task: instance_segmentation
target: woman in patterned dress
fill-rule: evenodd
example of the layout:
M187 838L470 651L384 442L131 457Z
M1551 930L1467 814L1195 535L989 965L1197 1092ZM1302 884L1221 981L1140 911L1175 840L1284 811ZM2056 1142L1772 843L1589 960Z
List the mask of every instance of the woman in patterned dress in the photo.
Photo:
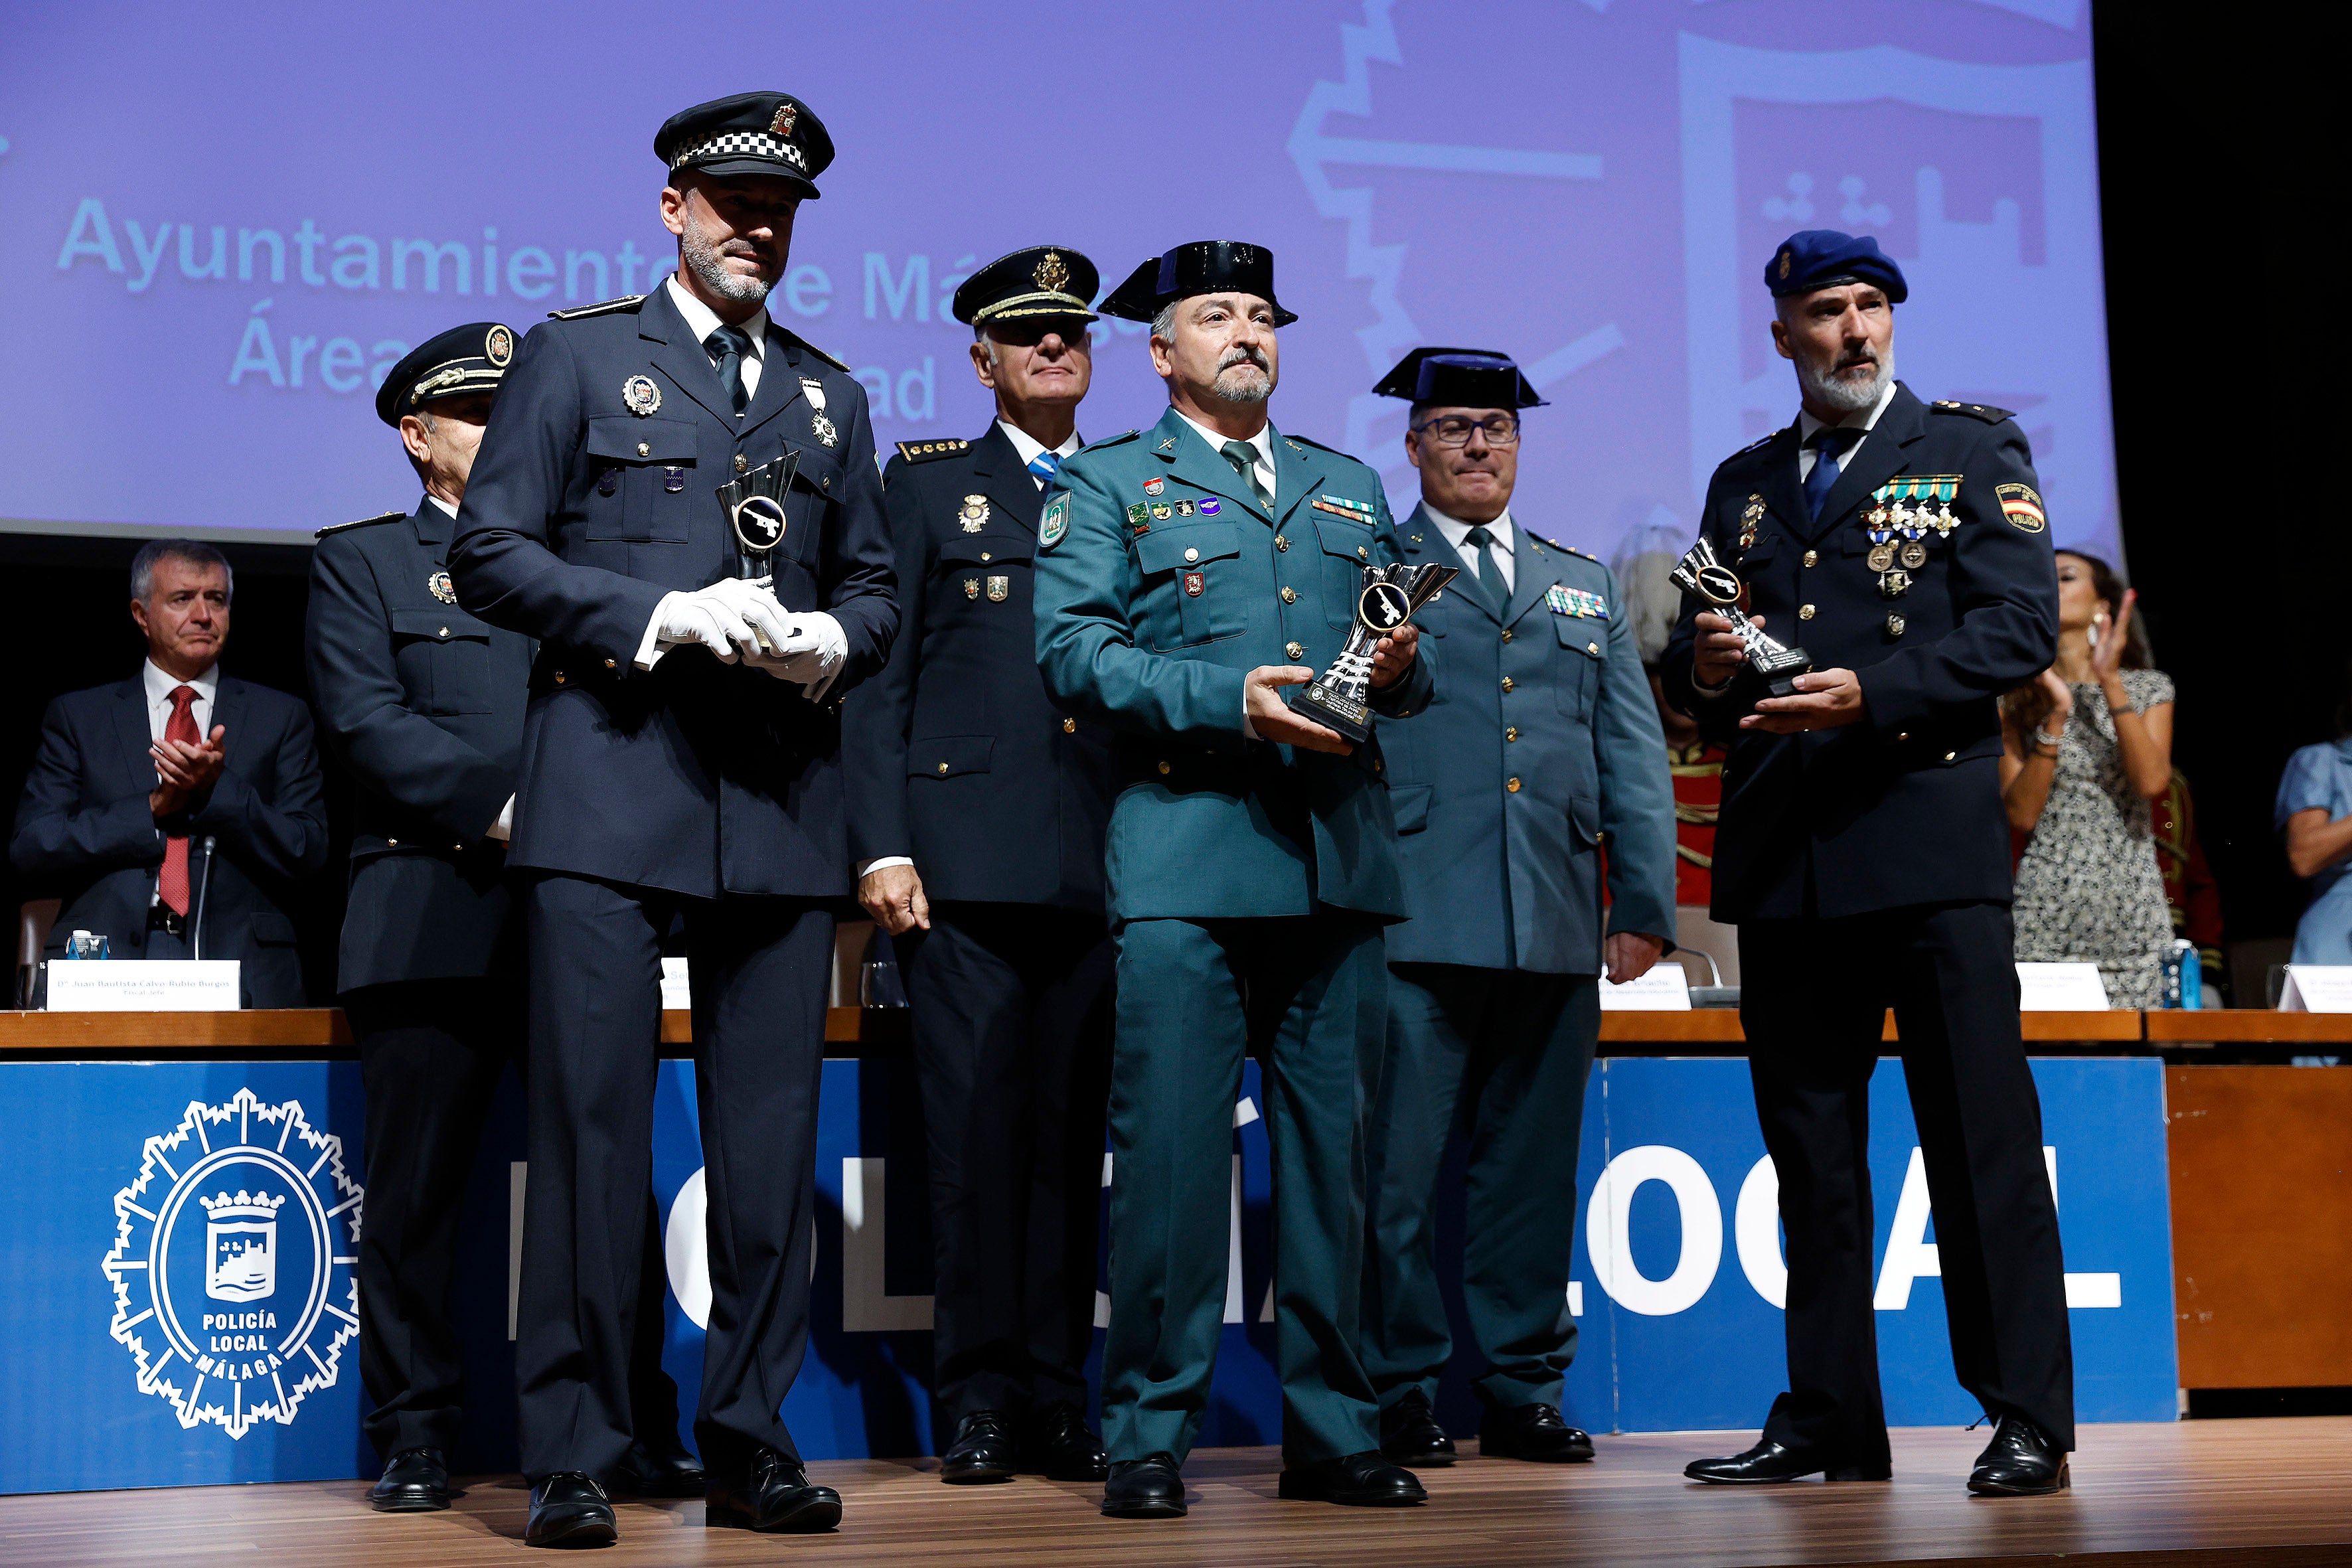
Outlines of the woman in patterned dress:
M2060 635L2055 665L2004 700L2004 751L2000 770L2004 804L2013 829L2029 836L2015 874L2016 956L2021 961L2095 963L2113 1007L2148 1008L2161 1005L2163 966L2173 935L2155 848L2149 803L2170 784L2174 687L2168 676L2151 668L2133 613L2137 595L2122 587L2105 561L2063 549L2055 556L2060 592Z

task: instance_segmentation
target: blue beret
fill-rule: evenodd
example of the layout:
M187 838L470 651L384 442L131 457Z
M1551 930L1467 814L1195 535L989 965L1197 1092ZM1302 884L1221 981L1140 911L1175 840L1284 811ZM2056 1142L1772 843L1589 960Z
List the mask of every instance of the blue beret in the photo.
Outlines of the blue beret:
M1907 286L1895 262L1882 252L1874 237L1851 236L1832 230L1809 230L1792 235L1779 247L1766 269L1767 287L1775 299L1848 283L1867 283L1882 289L1891 303L1902 303L1907 297Z

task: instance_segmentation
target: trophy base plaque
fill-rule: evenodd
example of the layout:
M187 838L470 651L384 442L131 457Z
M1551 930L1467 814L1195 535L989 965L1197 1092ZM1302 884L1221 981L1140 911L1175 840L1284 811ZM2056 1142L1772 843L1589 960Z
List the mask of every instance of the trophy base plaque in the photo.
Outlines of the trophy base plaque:
M1414 613L1457 574L1459 570L1427 563L1420 565L1364 566L1355 620L1338 658L1289 701L1295 712L1332 731L1355 745L1366 744L1373 733L1370 679L1378 641L1406 624Z
M1762 667L1752 664L1741 669L1710 707L1745 717L1762 700L1799 695L1794 683L1796 677L1811 672L1814 664L1802 648L1790 647Z
M1337 732L1355 744L1366 743L1372 732L1372 710L1369 704L1353 700L1341 691L1327 688L1322 677L1306 686L1291 702L1294 711Z

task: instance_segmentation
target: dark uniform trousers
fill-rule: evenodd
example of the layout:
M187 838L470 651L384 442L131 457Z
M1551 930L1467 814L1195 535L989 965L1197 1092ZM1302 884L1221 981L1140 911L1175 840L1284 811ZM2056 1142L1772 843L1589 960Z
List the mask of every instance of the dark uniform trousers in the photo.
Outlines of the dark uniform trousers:
M1118 1037L1109 1111L1113 1152L1109 1340L1106 1346L1105 1441L1114 1461L1189 1453L1207 1404L1227 1290L1234 1120L1245 1054L1258 1054L1273 1164L1276 1325L1286 1461L1318 1461L1377 1448L1377 1406L1357 1348L1363 1246L1366 1093L1378 1078L1389 981L1380 920L1327 906L1313 916L1215 920L1148 919L1128 921L1118 930Z
M835 915L824 901L738 895L705 900L559 873L540 873L524 894L531 963L530 1159L517 1369L524 1474L612 1471L626 1454L635 1416L625 1376L644 1291L641 1214L648 1181L658 1034L660 938L682 913L690 947L698 1114L705 1163L711 1302L695 1437L707 1469L740 1470L756 1444L797 1455L779 1412L805 1352L814 1202L813 1158Z
M1370 1256L1364 1270L1363 1357L1383 1406L1416 1388L1433 1404L1453 1341L1438 1279L1432 1203L1444 1152L1458 1116L1467 1144L1463 1291L1472 1333L1489 1363L1473 1388L1492 1407L1559 1403L1579 1334L1566 1302L1578 1208L1573 1189L1583 1102L1599 1024L1598 977L1443 963L1406 963L1391 965L1388 1051L1371 1120Z
M2002 903L1966 902L1900 908L1840 919L1753 920L1741 923L1742 1015L1764 1142L1779 1173L1788 1267L1786 1329L1790 1389L1777 1399L1762 1436L1792 1447L1825 1449L1856 1465L1885 1467L1889 1454L1874 1342L1873 1207L1867 1163L1868 1084L1880 1052L1885 1009L1893 1008L1929 1189L1956 1375L1989 1413L2019 1415L2041 1428L2062 1452L2074 1447L2071 1346L2056 1211L2043 1159L2039 1100L2021 1037L2011 912Z
M935 1254L934 1395L952 1420L984 1409L1014 1413L1056 1402L1087 1403L1084 1367L1092 1343L1104 1115L1110 1061L1113 946L1099 917L1030 905L945 903L932 906L932 929L894 938L908 996L927 1134Z

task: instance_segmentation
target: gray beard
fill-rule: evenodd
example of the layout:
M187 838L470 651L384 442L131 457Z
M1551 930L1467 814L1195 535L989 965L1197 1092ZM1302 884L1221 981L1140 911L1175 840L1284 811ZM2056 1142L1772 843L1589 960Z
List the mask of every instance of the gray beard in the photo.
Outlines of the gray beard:
M1265 404L1274 389L1273 379L1265 369L1252 362L1243 362L1221 370L1213 383L1213 391L1217 397L1225 402L1243 405Z
M773 286L760 277L734 274L726 268L719 251L690 223L681 239L681 254L690 272L714 296L735 302L756 305L762 303Z
M1895 374L1894 353L1891 343L1880 357L1874 375L1866 381L1843 379L1800 361L1798 372L1801 391L1817 402L1840 412L1849 414L1873 407Z

